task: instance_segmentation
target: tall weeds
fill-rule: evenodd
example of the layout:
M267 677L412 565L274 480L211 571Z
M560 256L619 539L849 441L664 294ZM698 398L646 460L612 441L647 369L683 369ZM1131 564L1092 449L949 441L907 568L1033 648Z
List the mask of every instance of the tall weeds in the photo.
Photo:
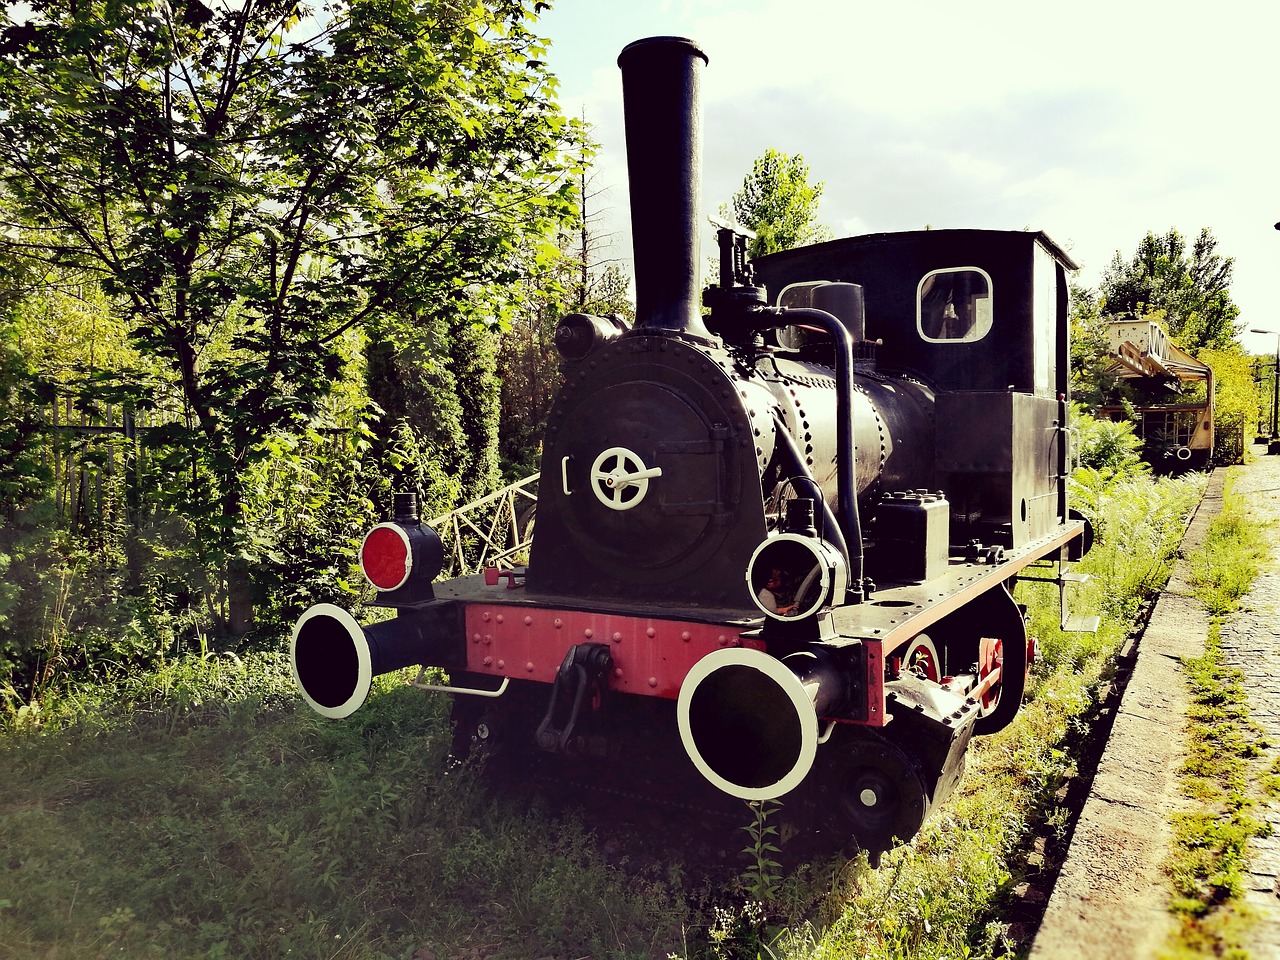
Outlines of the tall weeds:
M6 854L0 873L0 953L14 960L59 956L166 958L294 957L381 960L388 957L652 957L677 940L689 916L679 893L665 877L624 872L605 865L592 836L570 818L556 818L487 792L474 770L448 764L447 703L406 687L401 676L379 678L379 694L346 723L324 722L298 703L283 656L248 653L242 659L190 657L114 687L91 687L49 705L42 725L5 731L0 747L0 845Z

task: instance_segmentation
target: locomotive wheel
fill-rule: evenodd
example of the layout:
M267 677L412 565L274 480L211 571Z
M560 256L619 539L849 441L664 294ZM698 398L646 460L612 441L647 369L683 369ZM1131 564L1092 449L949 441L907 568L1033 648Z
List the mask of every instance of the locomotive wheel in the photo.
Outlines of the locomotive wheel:
M921 633L907 645L902 657L902 670L916 673L926 679L936 683L941 681L944 671L938 649L927 635Z
M1005 728L1014 718L1020 708L1025 689L1028 644L1024 626L1019 636L1004 638L984 638L980 643L979 682L998 668L1000 675L999 681L980 697L980 713L975 722L974 731L976 735L989 735Z
M914 761L905 752L877 735L862 733L832 747L839 754L822 756L823 772L823 817L832 830L843 836L852 835L860 847L874 857L892 848L894 840L908 841L916 834L924 820L928 805L924 787Z
M981 713L975 722L974 734L990 735L1008 726L1020 709L1025 687L1028 664L1028 638L1023 611L1013 599L1005 584L988 591L938 624L931 632L938 639L941 656L940 668L948 673L958 673L973 668L981 680L999 668L998 678L992 687L981 695Z

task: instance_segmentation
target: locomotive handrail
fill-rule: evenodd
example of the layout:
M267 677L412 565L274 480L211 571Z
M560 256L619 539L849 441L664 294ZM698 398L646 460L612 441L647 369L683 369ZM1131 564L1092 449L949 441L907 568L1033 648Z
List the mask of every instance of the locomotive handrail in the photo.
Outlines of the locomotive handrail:
M532 541L532 523L521 523L524 500L536 505L536 487L540 475L535 473L450 512L426 521L427 525L436 530L445 546L446 560L442 576L449 578L478 573L488 565L509 569L518 565L514 560L528 549Z

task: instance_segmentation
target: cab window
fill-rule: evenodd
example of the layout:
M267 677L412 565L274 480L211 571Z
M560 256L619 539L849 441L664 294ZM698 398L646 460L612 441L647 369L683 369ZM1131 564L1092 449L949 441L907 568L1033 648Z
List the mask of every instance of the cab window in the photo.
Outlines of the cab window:
M992 324L992 285L988 273L976 267L960 267L932 271L924 276L918 286L917 311L918 332L924 340L932 342L969 342L981 339L989 332Z

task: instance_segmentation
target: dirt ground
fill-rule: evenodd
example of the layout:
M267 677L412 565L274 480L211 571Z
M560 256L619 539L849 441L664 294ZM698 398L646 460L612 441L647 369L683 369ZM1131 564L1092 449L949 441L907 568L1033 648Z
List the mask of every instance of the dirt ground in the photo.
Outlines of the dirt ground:
M1142 960L1159 956L1176 922L1167 909L1168 889L1161 867L1171 845L1171 815L1185 806L1176 775L1184 756L1184 728L1188 698L1179 660L1202 654L1209 621L1200 604L1190 596L1185 565L1180 561L1142 636L1134 666L1089 797L1077 822L1068 859L1063 866L1030 955L1033 960L1073 960L1086 956ZM1248 466L1216 471L1183 542L1184 556L1201 544L1208 524L1221 510L1224 481L1244 500L1251 515L1262 522L1278 523L1270 535L1273 561L1221 632L1225 658L1244 672L1251 713L1273 745L1280 745L1280 632L1280 456L1259 455L1266 448L1255 448L1255 460ZM1280 803L1258 811L1274 825L1276 834L1255 844L1248 901L1259 913L1248 948L1256 959L1280 957Z

